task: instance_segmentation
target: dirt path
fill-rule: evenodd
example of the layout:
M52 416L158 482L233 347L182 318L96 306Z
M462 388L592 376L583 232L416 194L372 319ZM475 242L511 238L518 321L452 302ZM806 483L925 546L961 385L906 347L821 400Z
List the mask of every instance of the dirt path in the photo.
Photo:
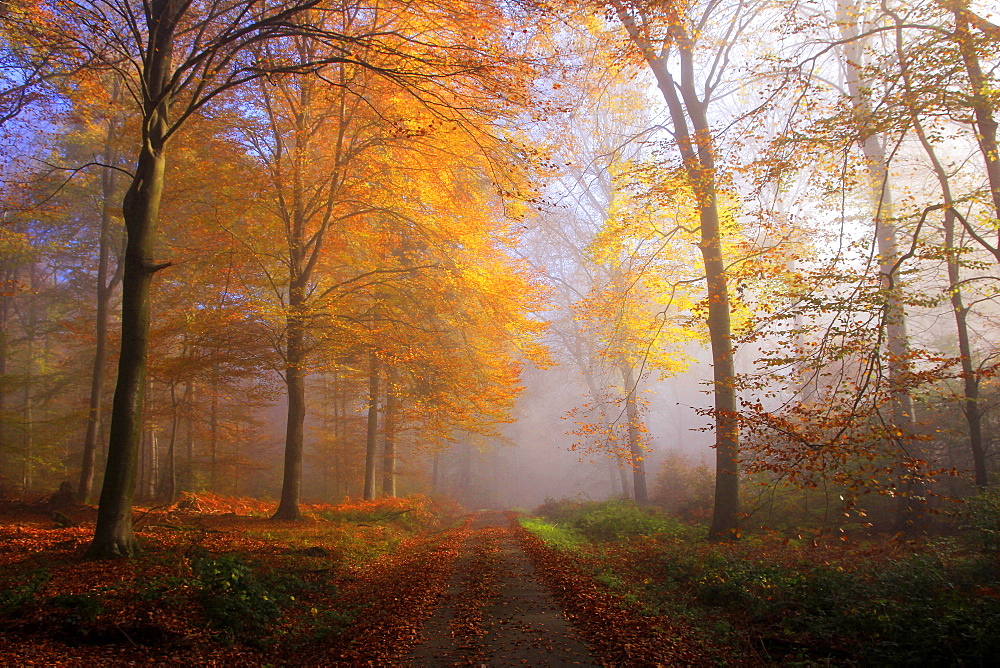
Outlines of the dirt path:
M563 614L561 608L535 576L534 568L514 539L505 516L500 513L481 513L474 520L471 533L463 543L441 605L426 623L422 631L423 642L414 648L406 664L418 666L481 665L499 666L514 665L548 666L601 665Z

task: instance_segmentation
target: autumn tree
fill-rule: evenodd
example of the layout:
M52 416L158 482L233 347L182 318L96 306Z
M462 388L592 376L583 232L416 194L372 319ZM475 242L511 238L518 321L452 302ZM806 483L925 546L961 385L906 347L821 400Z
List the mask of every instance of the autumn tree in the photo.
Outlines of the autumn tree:
M88 552L91 557L128 556L135 552L131 515L145 386L150 285L153 274L169 265L154 259L154 241L162 195L167 143L191 115L222 91L264 74L243 56L249 46L296 28L291 20L316 5L315 1L268 4L251 0L235 3L207 2L196 5L178 0L161 0L141 5L123 0L61 3L59 22L50 32L52 42L69 40L82 58L121 75L142 118L140 148L133 176L123 200L123 214L128 237L124 260L121 351L111 421L109 451L94 540Z
M385 349L377 340L378 323L388 316L373 295L385 285L403 282L441 262L439 257L422 264L393 260L406 257L407 248L392 245L382 229L413 227L426 237L442 203L424 188L423 177L433 169L444 170L464 153L467 161L497 143L490 122L506 113L509 103L501 98L501 82L507 82L506 95L524 85L516 71L516 59L501 44L495 29L506 20L499 8L478 6L475 15L460 7L391 7L372 15L352 6L323 16L325 29L389 34L423 30L423 41L407 44L424 71L411 82L384 74L373 53L365 66L354 63L329 63L313 76L274 77L256 82L256 99L238 102L256 110L246 124L243 141L266 173L267 191L263 215L277 225L253 241L259 268L282 310L280 344L289 399L283 491L276 518L298 518L304 444L306 377L323 362L312 362L317 342L345 336L345 319L361 336L355 341L371 350ZM273 42L261 54L262 62L310 62L327 60L317 43L295 37ZM366 495L374 495L374 456L380 364L374 363L369 374L372 383ZM437 38L457 25L483 36L478 46L444 47ZM284 249L279 263L272 255L275 241ZM386 52L385 69L399 57ZM425 77L433 70L441 76L440 82ZM362 355L356 348L341 354Z
M715 509L709 535L717 539L737 537L739 524L739 434L730 289L726 264L724 260L719 195L726 177L719 173L717 135L709 114L729 75L730 58L746 31L752 28L760 7L738 3L705 3L701 5L673 2L663 4L611 2L606 4L623 27L635 52L653 75L668 111L672 138L681 160L681 172L697 205L701 251L707 287L707 319L712 356L716 460Z

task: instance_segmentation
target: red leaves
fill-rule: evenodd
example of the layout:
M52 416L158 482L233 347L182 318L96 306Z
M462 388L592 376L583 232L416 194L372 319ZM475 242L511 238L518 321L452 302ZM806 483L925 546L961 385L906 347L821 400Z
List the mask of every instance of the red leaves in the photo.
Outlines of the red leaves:
M190 495L184 509L159 509L142 514L136 522L143 553L133 561L83 562L80 554L92 535L93 510L82 506L64 510L85 527L53 528L48 514L12 504L0 507L0 664L45 664L114 665L134 663L261 665L279 657L294 664L396 663L417 639L422 622L432 611L450 574L461 531L405 537L437 526L435 509L422 497L310 507L314 521L287 524L233 514L250 512L268 515L274 504L208 495ZM219 560L233 554L264 585L267 596L281 596L280 615L266 622L267 641L252 649L237 635L235 646L228 646L210 623L201 599L204 588L191 564L200 555ZM300 582L301 592L267 588L273 576ZM333 521L319 518L331 513Z

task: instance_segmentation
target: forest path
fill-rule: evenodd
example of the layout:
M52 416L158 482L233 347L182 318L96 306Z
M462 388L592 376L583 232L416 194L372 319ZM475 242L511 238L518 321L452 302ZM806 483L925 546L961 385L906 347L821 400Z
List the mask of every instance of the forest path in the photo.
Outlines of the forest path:
M483 512L473 518L471 532L462 545L440 606L427 621L422 631L423 643L415 647L406 663L417 666L480 665L498 666L515 665L548 666L601 665L564 615L561 607L537 578L534 567L514 537L514 532L505 513Z

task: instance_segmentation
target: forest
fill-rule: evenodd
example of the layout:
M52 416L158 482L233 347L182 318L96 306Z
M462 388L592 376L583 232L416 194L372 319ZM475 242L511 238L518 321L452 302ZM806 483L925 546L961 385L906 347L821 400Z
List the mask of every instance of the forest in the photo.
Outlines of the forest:
M305 665L994 665L1000 655L1000 457L1000 330L1000 11L978 0L0 0L0 565L0 663L22 665L159 663Z

